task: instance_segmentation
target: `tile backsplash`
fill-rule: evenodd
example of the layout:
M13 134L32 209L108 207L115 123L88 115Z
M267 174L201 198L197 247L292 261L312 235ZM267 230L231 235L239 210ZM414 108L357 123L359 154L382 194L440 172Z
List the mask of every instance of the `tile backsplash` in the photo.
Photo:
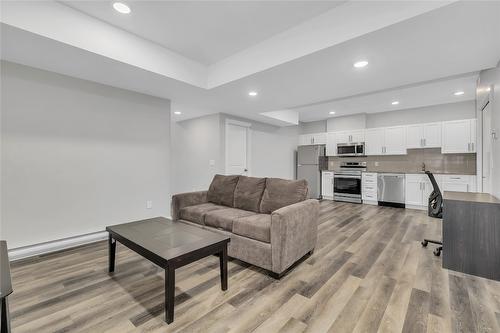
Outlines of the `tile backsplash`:
M367 162L367 170L374 172L397 172L408 173L421 172L423 164L425 162L425 169L434 173L445 174L451 174L476 175L476 154L441 154L441 148L428 148L426 149L408 149L408 155L377 156L357 157L328 157L328 170L339 170L340 163L346 161L363 161Z

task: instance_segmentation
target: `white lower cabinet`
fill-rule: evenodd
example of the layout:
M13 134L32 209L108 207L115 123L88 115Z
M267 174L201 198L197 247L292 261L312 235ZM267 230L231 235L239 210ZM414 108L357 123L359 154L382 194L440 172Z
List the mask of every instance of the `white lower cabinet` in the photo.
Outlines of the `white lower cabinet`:
M470 192L476 192L476 175L440 175L440 189L442 192L447 191Z
M432 191L432 185L429 180L427 175L423 174L406 174L405 185L405 205L411 208L422 208L427 206L427 199L429 195Z
M372 204L378 204L377 185L377 173L362 172L362 197L363 203Z
M334 192L334 172L332 171L322 171L322 187L321 194L323 199L333 200Z
M405 189L405 204L408 208L423 209L427 209L428 199L433 190L433 187L427 175L425 174L406 174ZM435 178L441 192L447 191L470 192L476 192L476 187L475 175L448 175L436 174Z

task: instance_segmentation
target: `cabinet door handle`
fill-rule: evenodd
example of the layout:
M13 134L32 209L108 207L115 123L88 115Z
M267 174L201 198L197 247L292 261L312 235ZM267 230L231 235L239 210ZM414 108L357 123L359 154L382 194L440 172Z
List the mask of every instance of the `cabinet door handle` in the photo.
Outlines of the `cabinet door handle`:
M423 147L423 139L421 139L420 142L420 146Z
M470 152L471 150L471 145L472 144L468 143L468 147L467 151Z
M474 143L471 143L471 150L473 153L474 149Z
M426 139L425 138L423 139L424 147L426 146Z

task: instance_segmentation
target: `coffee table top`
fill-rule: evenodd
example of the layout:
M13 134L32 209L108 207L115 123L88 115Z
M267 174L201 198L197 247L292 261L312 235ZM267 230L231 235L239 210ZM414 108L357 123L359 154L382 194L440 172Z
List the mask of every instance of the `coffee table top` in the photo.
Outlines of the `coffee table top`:
M106 230L119 240L123 238L134 245L140 247L140 250L146 251L161 258L166 261L173 260L189 253L220 243L230 241L230 237L180 222L174 222L169 219L162 217L158 217L134 222L115 225L106 227Z

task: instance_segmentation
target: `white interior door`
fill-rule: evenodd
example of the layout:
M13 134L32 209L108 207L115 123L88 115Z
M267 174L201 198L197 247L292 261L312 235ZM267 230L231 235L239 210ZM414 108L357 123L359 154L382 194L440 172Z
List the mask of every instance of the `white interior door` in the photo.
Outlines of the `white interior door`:
M249 150L248 144L249 136L249 129L248 127L230 123L226 123L226 174L231 175L249 175L249 170L248 163L249 158L248 154Z
M482 192L488 193L492 193L492 171L493 166L492 159L492 146L491 123L491 103L488 103L485 107L482 112L482 173Z

